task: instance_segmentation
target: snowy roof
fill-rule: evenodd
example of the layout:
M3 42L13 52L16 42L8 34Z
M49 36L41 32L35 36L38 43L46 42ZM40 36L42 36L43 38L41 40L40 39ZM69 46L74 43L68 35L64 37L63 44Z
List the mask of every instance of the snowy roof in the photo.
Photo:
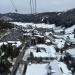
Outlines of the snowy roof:
M27 59L27 57L29 57L31 51L35 57L49 57L47 58L54 57L55 58L56 57L55 52L56 54L56 51L54 47L55 46L48 46L44 44L39 44L35 46L30 46L32 47L28 48L28 51L27 49L24 55L23 60L26 61ZM40 52L38 52L36 51L37 47L40 48ZM46 47L47 47L47 48L46 49ZM44 49L45 49L45 50L44 51Z
M52 75L72 75L70 71L69 71L67 67L63 62L58 62L57 60L53 60L55 61L50 62L49 66L50 66L52 71L53 71Z
M70 54L71 56L75 58L75 48L71 48L73 49L68 49L66 52Z
M33 52L34 57L56 57L55 54L56 53L55 49L53 45L49 46L48 46L44 44L39 44L35 46L41 49L40 50L42 52L36 52L36 50L31 50L31 52ZM43 50L42 49L45 49L45 51Z
M22 44L20 41L9 41L5 42L0 42L0 46L4 45L3 44L7 45L7 43L12 43L12 47L14 44L17 48L18 47Z
M47 65L48 64L29 64L27 68L26 75L47 75L47 67L46 69Z
M17 47L19 47L22 43L19 41L9 41L6 43L12 43L12 47L14 45Z
M34 58L35 57L51 57L48 53L44 52L38 52L38 53L33 51Z
M0 42L0 46L4 45L3 44L7 45L7 43L5 42Z
M72 75L71 72L72 71L69 71L67 67L63 62L59 62L56 60L52 61L51 60L50 64L47 63L43 64L28 64L27 68L26 75L47 75L50 71L49 67L50 65L51 69L52 75Z

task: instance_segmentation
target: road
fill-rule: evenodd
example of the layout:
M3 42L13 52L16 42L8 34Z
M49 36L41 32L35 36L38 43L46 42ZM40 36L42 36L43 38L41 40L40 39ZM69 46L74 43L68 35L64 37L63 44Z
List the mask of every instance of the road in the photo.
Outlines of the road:
M11 75L15 75L19 65L21 62L26 50L27 49L25 45L22 47L22 49L19 55L16 60L14 67L13 65L13 71L12 69Z

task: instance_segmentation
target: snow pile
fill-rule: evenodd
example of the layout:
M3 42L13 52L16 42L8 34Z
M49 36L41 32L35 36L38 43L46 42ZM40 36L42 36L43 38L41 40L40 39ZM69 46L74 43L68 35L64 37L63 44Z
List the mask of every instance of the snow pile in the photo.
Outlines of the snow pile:
M46 69L47 65L48 64L29 64L27 68L26 75L47 75L47 67Z

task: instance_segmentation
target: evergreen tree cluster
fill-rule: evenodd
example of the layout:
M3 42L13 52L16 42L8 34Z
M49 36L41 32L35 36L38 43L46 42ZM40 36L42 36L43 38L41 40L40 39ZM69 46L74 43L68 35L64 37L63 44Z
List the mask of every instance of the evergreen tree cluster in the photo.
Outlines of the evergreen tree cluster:
M10 23L2 21L0 21L0 30L3 29L9 29L14 28L14 25Z
M15 58L19 55L20 51L19 48L13 47L11 43L10 45L9 42L7 45L3 44L0 48L0 74L5 73L9 73L10 72L9 68L12 67L12 63L9 63L11 62L7 59L10 58L13 62L13 58Z

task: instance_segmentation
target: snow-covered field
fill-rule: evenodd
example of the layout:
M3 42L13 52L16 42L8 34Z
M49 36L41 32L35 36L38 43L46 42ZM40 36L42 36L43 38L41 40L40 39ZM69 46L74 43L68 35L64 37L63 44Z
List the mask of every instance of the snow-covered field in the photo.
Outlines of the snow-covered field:
M28 23L15 22L10 22L16 25L25 27L30 26L32 26L34 29L36 25L37 28L53 28L54 29L55 28L55 24L50 24L52 25L48 24L40 23L40 24Z

